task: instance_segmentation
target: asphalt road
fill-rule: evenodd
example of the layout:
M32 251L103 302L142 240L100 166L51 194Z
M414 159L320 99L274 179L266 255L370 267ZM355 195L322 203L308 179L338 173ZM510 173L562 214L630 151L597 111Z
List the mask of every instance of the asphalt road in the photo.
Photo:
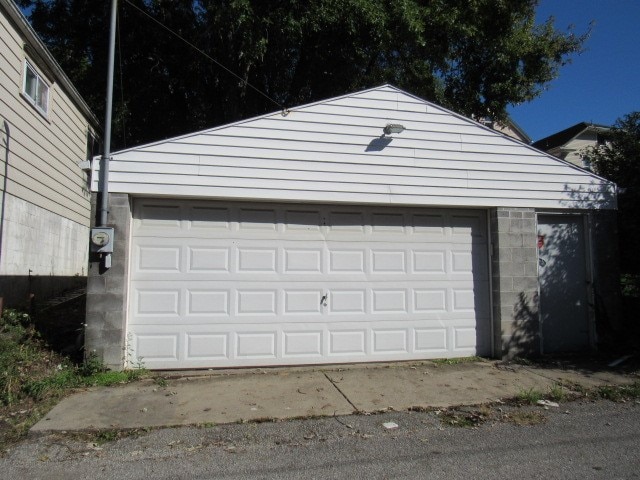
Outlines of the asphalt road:
M103 479L252 479L269 478L286 479L303 478L398 479L409 478L468 479L623 479L640 478L640 402L618 403L600 401L568 403L546 410L536 406L516 410L506 406L493 408L476 428L464 428L448 425L452 418L447 412L391 412L368 416L353 416L274 422L155 430L97 444L97 437L62 434L31 438L12 449L0 462L0 477L4 479L61 479L80 478ZM465 409L457 418L481 419L473 409ZM399 428L390 431L383 426L383 422L396 422ZM512 423L514 418L520 423L532 419L535 425L522 426Z

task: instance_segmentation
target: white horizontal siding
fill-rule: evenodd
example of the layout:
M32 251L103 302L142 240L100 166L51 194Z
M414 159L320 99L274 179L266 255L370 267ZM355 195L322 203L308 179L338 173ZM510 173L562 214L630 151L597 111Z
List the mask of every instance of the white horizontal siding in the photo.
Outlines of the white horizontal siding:
M158 152L144 151L128 152L125 159L117 160L123 165L129 162L138 164L144 172L144 166L152 163L186 165L232 166L251 168L279 168L291 170L304 169L315 171L320 168L324 171L348 171L363 172L363 164L367 167L367 172L377 171L383 174L389 174L404 169L411 175L420 174L429 175L438 170L443 171L439 176L455 176L457 171L470 172L486 172L490 175L502 173L506 174L533 171L529 163L523 163L523 157L511 156L502 156L501 160L512 158L514 163L505 162L498 164L489 161L493 158L489 155L478 155L473 161L458 159L464 155L438 154L439 158L414 158L409 163L406 157L386 155L377 159L377 163L373 165L371 156L366 154L345 156L340 154L323 154L321 158L313 152L295 152L270 150L261 151L254 148L236 147L220 149L220 155L181 154L176 152ZM535 171L545 175L546 182L554 178L567 177L591 179L589 175L576 176L576 172L568 170L563 163L554 162L547 166L539 166ZM509 179L523 178L510 176Z
M278 113L114 154L110 169L110 191L137 195L178 196L264 200L284 199L290 201L335 202L486 207L501 206L552 208L615 208L615 187L602 179L464 118L389 86L379 88L294 109L285 115ZM399 135L383 136L382 128L388 123L401 123L407 129ZM92 188L97 189L97 174Z
M253 178L249 184L245 178L210 176L199 175L194 181L194 175L172 175L172 188L176 186L227 187L258 189L273 189L281 191L291 191L359 193L390 194L394 193L398 195L461 196L475 195L493 199L502 198L534 199L538 198L551 200L558 199L558 193L550 188L556 184L548 184L548 190L540 188L530 191L515 188L510 181L502 185L498 184L494 185L488 181L462 181L438 179L434 181L429 179L402 184L398 182L392 184L359 182L353 176L339 181L329 179L320 181L311 179ZM150 173L140 174L114 172L110 174L111 182L123 184L148 184L165 185L167 175ZM589 195L591 200L596 200L598 196L606 194L607 190L599 185L587 186L579 189L580 195Z

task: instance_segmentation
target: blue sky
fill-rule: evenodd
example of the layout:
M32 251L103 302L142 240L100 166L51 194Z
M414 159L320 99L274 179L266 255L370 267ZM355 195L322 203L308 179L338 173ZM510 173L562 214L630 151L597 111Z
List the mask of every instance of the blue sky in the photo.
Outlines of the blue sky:
M585 45L586 49L582 54L574 56L572 63L560 69L560 75L541 96L529 103L510 108L508 113L534 141L583 121L609 125L614 123L616 119L630 112L640 110L640 0L541 0L537 12L537 21L542 22L550 16L555 17L555 27L563 31L570 25L574 25L577 34L587 31L590 22L594 21L592 33Z

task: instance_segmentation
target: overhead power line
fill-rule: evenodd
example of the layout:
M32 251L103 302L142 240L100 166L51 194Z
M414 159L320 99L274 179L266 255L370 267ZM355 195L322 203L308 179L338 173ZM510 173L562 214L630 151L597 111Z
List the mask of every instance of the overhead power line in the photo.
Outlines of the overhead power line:
M251 88L270 101L275 104L285 112L287 111L286 107L272 98L267 94L253 85L225 66L213 58L201 49L146 12L128 0L123 1L148 18L196 51L239 80L245 85Z

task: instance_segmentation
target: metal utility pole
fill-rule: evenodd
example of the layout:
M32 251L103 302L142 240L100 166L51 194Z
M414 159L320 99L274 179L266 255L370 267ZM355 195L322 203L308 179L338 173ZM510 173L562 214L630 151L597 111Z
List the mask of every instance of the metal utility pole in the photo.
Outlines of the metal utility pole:
M111 136L114 68L115 46L117 14L117 0L112 0L111 5L110 31L109 42L107 83L105 116L104 141L104 150L100 172L100 205L99 226L92 228L90 241L91 251L100 254L105 271L111 267L111 256L113 252L114 228L107 227L109 198L109 165L111 153Z
M109 164L111 152L111 137L112 115L113 91L114 65L117 12L117 0L112 0L111 5L110 31L109 44L108 65L106 99L105 119L103 164L100 171L102 188L100 198L101 203L100 214L100 226L107 227L108 209L108 190Z

